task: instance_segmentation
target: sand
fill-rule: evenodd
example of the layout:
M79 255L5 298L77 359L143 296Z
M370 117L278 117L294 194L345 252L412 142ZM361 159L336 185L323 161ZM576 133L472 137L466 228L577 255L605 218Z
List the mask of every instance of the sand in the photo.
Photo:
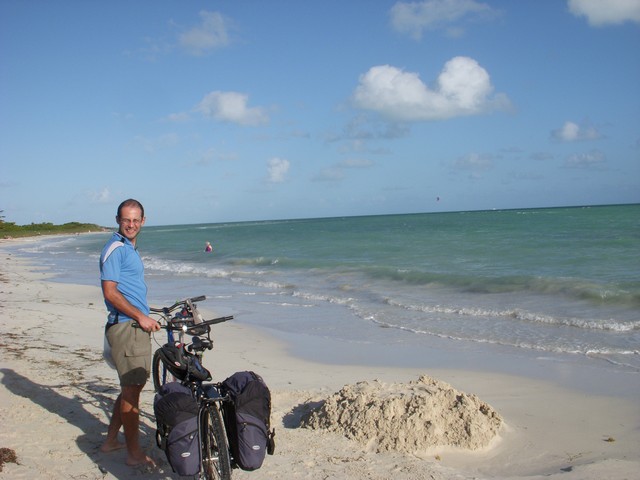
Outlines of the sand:
M488 447L497 436L503 424L502 418L492 407L479 400L477 396L464 393L439 380L423 375L417 381L389 383L377 381L365 381L346 386L316 406L312 404L301 420L302 427L338 432L345 437L359 441L370 450L377 452L395 451L419 455L436 447L457 447L468 450L477 450Z
M481 370L433 370L356 365L330 365L303 360L292 355L289 346L262 331L243 325L239 318L215 327L215 348L205 359L205 364L219 380L238 370L255 370L271 388L273 401L272 424L277 431L275 455L267 457L262 468L254 472L233 471L233 479L564 479L640 479L640 407L637 401L640 382L637 373L620 376L625 396L595 388L570 389L555 382ZM99 453L112 403L119 391L115 374L102 360L104 308L99 287L55 283L22 260L2 250L7 241L0 244L0 447L16 451L17 463L3 463L0 478L164 479L176 478L154 441L153 388L147 385L142 396L142 444L160 466L152 472L124 466L125 452ZM607 370L595 370L591 380L596 385Z

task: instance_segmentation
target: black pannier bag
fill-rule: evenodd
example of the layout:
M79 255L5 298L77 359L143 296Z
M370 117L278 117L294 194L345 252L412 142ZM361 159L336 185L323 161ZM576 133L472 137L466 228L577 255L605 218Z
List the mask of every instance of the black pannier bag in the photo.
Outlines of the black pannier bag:
M192 476L198 474L200 470L200 445L198 431L198 406L189 388L177 382L171 382L166 384L156 393L154 401L154 411L157 425L156 440L159 447L163 450L174 472L182 476Z
M229 396L230 401L223 402L223 415L234 466L249 471L255 470L261 467L266 453L273 454L275 449L275 429L270 431L271 396L268 388L261 377L253 372L246 371L235 373L220 384L222 393Z

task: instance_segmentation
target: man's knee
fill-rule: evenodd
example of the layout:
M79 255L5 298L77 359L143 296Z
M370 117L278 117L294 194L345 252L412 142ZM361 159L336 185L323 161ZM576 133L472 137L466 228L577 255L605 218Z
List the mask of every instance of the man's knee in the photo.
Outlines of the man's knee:
M123 408L125 403L137 408L138 406L140 395L144 385L122 385L122 394Z

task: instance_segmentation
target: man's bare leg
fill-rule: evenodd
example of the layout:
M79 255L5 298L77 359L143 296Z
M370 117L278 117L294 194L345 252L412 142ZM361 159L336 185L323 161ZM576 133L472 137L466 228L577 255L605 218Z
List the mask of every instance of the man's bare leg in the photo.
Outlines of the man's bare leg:
M110 452L124 448L125 444L120 442L117 437L119 431L122 426L121 411L121 399L122 395L120 394L117 398L114 406L111 419L109 425L106 439L100 449L100 451L105 453Z
M127 465L133 466L142 465L155 465L152 459L146 455L139 445L139 397L144 385L127 385L122 387L120 403L120 417L122 425L124 428L124 433L128 456L126 461Z

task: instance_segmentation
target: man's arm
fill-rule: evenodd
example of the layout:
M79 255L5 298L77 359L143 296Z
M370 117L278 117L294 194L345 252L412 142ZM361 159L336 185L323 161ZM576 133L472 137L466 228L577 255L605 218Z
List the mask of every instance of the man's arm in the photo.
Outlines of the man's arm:
M159 329L159 325L157 321L143 313L127 301L125 297L121 294L117 288L117 282L102 280L102 289L104 298L120 312L136 321L143 330L147 332L157 331Z

